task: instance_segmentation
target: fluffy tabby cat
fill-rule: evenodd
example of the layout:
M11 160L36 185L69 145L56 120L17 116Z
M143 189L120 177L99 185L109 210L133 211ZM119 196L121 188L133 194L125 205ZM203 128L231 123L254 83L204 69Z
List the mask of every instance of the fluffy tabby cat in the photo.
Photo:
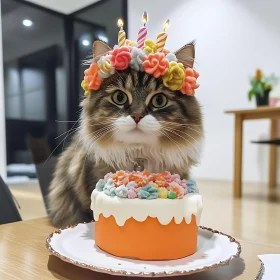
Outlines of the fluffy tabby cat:
M80 222L92 220L93 216L90 207L90 196L98 179L103 178L106 173L121 169L132 171L136 158L144 158L148 160L148 168L154 172L160 172L164 170L177 173L188 179L190 167L199 160L199 147L203 136L202 117L199 105L195 97L185 95L178 91L173 91L163 86L162 81L142 72L138 72L129 68L123 71L118 71L110 77L104 80L99 90L92 93L81 102L82 111L79 130L73 138L71 144L61 156L58 163L50 189L49 197L50 215L53 224L59 227ZM194 43L189 43L175 53L179 62L183 63L185 67L193 67L194 59ZM96 61L111 48L104 43L98 40L93 47L93 56Z

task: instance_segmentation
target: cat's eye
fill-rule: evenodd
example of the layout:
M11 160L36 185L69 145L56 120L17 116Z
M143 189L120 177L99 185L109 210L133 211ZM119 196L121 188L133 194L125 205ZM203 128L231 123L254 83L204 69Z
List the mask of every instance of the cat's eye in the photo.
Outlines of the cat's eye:
M114 102L115 103L118 105L123 105L127 102L128 98L126 94L124 92L118 91L119 92L115 92L112 97L112 99Z
M156 108L163 108L167 103L167 99L165 95L161 94L159 94L155 95L152 99L152 101L151 101L153 106Z

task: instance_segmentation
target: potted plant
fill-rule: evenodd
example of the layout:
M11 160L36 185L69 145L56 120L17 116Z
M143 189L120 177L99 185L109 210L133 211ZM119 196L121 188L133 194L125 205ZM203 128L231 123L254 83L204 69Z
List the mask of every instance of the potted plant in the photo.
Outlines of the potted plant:
M249 101L251 101L253 97L254 95L256 99L257 106L265 106L269 105L269 94L271 90L276 83L277 79L273 73L269 76L264 76L261 70L257 68L255 76L250 79L251 87L252 87L250 91L248 93L248 97Z

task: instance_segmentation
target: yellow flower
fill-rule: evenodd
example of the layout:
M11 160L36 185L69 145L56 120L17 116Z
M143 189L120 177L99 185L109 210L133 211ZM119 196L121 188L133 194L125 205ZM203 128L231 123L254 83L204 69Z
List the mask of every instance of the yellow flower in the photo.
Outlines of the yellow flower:
M132 46L132 47L137 45L137 42L135 41L131 41L127 39L126 38L125 45L128 46Z
M262 71L259 69L256 70L256 75L255 76L256 80L261 81L262 77Z
M168 195L168 190L165 188L164 187L160 187L158 190L158 197L163 199L167 199Z
M98 72L100 77L104 79L104 78L108 78L110 76L115 73L115 70L113 66L112 67L111 59L112 55L107 54L107 55L101 57L97 63L98 67L99 67L99 71Z
M144 41L146 42L145 43L144 50L149 53L155 52L153 53L155 53L157 49L157 46L154 42L154 41L148 39Z
M178 63L174 61L173 61L169 63L169 67L167 72L166 73L163 77L163 82L164 86L165 86L172 90L178 90L182 88L183 83L185 76L185 71L184 67L182 63Z
M88 89L88 84L84 79L81 84L81 86L85 92L85 94L84 92L85 96L88 96L90 92L89 87Z

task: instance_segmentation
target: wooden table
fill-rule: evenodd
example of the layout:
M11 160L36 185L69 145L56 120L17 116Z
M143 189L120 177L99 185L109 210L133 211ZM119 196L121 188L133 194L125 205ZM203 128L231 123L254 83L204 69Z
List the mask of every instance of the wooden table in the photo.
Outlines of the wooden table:
M271 119L270 130L270 138L272 139L277 137L277 122L280 118L280 107L275 107L263 106L255 109L241 110L225 111L226 114L235 114L235 133L234 156L234 172L233 193L235 198L240 198L242 195L242 155L243 147L242 149L243 133L243 120ZM271 144L269 155L270 155L269 164L269 188L273 190L276 186L277 174L277 147Z
M47 218L26 221L0 226L0 279L10 280L31 280L60 279L74 279L78 280L97 279L109 280L118 279L129 279L124 277L116 277L87 270L62 261L55 256L51 256L49 252L45 247L45 243L46 237L56 229L50 225ZM261 266L256 254L276 253L280 253L280 246L250 242L250 241L239 240L242 246L241 258L235 259L227 266L216 268L212 270L184 277L183 278L190 280L206 279L215 280L229 280L233 279L242 280L255 279Z

